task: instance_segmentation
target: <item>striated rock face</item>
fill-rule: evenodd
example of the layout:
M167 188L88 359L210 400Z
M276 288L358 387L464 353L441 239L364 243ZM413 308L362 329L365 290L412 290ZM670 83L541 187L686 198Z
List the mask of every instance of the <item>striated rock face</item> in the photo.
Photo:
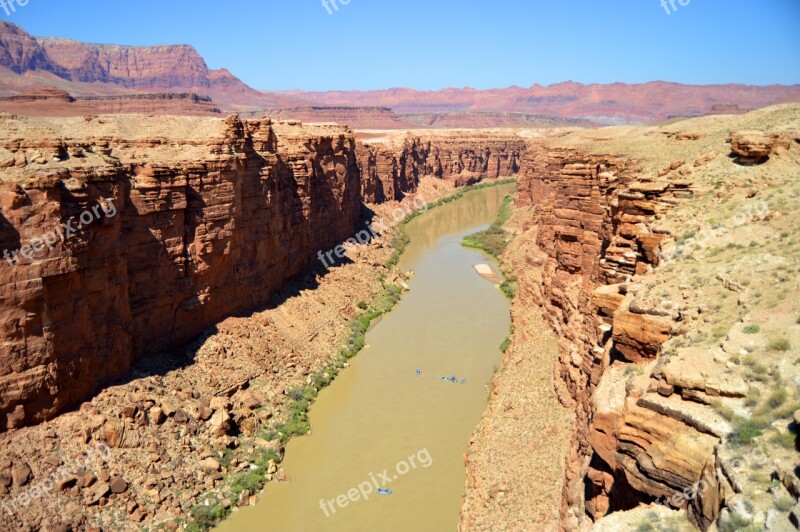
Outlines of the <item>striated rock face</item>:
M69 74L66 69L53 62L37 40L19 27L13 24L0 20L0 66L5 67L18 74L39 70L51 72L60 77L65 77Z
M636 299L636 288L628 283L635 274L643 273L659 263L658 248L664 235L655 232L654 216L674 206L673 194L686 183L638 179L639 170L634 163L617 157L588 155L569 149L541 149L533 142L526 154L518 187L518 207L535 206L535 216L526 223L538 231L536 247L528 251L528 262L538 274L520 276L520 291L533 299L528 304L541 306L545 318L559 338L556 391L562 404L576 411L577 426L572 447L577 453L568 459L562 520L564 528L575 529L583 519L583 508L596 517L674 492L673 487L698 479L712 453L715 436L696 437L683 429L685 424L626 397L624 379L617 393L606 392L593 402L602 382L612 378L609 368L616 359L648 364L659 352L661 344L671 336L674 326L671 315L651 308ZM689 456L678 456L686 450L676 445L675 436L696 442ZM684 466L669 466L673 461Z
M380 146L373 146L359 142L357 146L359 165L362 169L362 196L367 202L376 203L397 199L402 196L403 190L402 184L411 182L416 183L416 175L409 175L409 170L413 173L415 169L409 169L398 160L398 155L393 151ZM405 164L406 154L402 151L399 156Z
M35 38L13 23L0 22L0 64L19 74L31 71L47 71L70 81L92 83L110 83L133 89L171 88L178 87L212 88L219 87L253 91L225 69L210 70L203 59L192 46L178 45L144 47L88 44L62 38Z
M104 117L87 122L83 119L3 119L0 160L5 168L0 197L0 248L13 251L45 237L52 229L102 204L110 207L88 224L75 224L77 232L33 253L0 262L0 346L0 431L44 420L82 400L106 382L124 375L135 359L180 345L227 315L264 304L273 292L316 260L317 250L327 249L351 235L360 215L361 197L355 142L346 128L274 124L268 120L168 118L158 123L139 117Z
M415 132L400 132L389 138L372 139L363 135L358 145L359 160L364 173L362 194L367 202L378 202L399 199L407 192L415 190L421 176L430 175L450 182L457 186L467 186L483 180L514 176L519 172L521 158L526 149L525 141L516 135L505 132L460 132L452 132L426 135Z
M39 38L38 42L49 58L67 70L70 79L74 81L87 82L113 83L124 87L141 89L179 87L204 87L245 85L226 70L209 70L203 59L192 46L184 45L176 45L145 47L87 44L66 39L52 38Z
M15 25L0 20L0 65L12 70L0 77L0 91L5 95L14 95L32 90L43 84L56 86L76 96L127 95L133 92L151 93L156 92L196 93L211 97L231 111L260 110L267 108L307 105L309 102L292 97L254 90L225 69L214 70L209 68L196 50L189 45L164 45L151 47L89 44L62 38L36 38ZM186 110L180 105L175 105L172 114L184 114ZM53 79L52 74L62 79Z
M219 115L221 111L210 98L191 93L157 93L104 96L74 97L65 91L50 87L43 87L13 96L0 97L0 111L13 115L30 116L81 116L97 114L162 114L190 116Z

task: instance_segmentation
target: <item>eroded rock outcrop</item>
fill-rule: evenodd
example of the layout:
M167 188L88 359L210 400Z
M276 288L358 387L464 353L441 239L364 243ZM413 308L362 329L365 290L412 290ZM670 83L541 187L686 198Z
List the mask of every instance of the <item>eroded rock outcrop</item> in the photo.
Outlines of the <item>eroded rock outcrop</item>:
M542 307L543 315L559 338L560 354L556 387L561 402L577 412L577 426L573 443L574 455L568 459L562 525L569 530L578 526L584 518L584 495L587 513L599 517L615 509L625 509L674 491L674 487L696 480L711 457L716 437L709 435L686 457L680 456L672 437L695 438L691 433L670 425L683 423L627 394L625 381L593 403L594 394L602 392L601 383L610 378L609 368L615 360L647 364L656 359L661 346L676 330L673 314L638 300L633 276L648 272L659 263L659 245L665 234L654 224L655 216L675 206L674 196L690 185L684 181L663 181L656 178L643 179L637 164L619 157L587 155L571 149L538 149L535 143L528 148L518 189L518 206L535 206L535 217L528 222L538 230L537 246L528 252L529 261L540 273L519 279L533 295L531 303ZM671 472L668 463L685 463Z
M736 156L738 161L743 164L756 164L765 160L770 156L781 151L788 150L791 144L791 140L788 133L767 133L756 130L745 130L732 133L729 140L730 141L732 153Z

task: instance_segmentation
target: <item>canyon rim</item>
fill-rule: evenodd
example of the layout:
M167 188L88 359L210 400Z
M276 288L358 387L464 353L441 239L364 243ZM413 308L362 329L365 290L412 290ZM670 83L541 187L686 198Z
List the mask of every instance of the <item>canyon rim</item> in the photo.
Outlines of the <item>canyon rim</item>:
M208 530L709 531L800 530L800 118L800 9L790 1L767 1L744 29L733 7L707 4L625 6L532 5L516 0L446 9L416 0L378 5L344 2L274 5L244 2L209 21L210 2L153 7L67 5L21 1L0 23L0 492L0 529L27 531ZM677 34L682 62L641 60ZM641 28L647 35L616 33L598 42L597 24ZM600 74L594 53L615 60ZM750 42L733 58L726 43Z

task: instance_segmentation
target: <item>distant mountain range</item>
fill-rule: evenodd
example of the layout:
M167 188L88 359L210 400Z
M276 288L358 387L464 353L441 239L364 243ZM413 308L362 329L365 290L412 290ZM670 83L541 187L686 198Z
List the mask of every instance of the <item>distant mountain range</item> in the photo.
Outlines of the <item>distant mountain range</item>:
M694 86L663 82L639 84L583 84L568 82L553 85L482 90L468 88L427 91L399 88L385 90L316 92L294 91L257 91L225 69L210 70L198 52L190 45L167 45L144 47L82 43L67 39L34 37L16 25L0 21L0 97L0 111L22 114L85 114L93 108L100 112L143 112L185 114L240 112L250 115L267 114L282 118L345 123L357 128L567 126L663 121L672 118L718 113L735 113L778 103L800 101L800 86L751 86L734 84ZM181 92L181 98L163 96Z

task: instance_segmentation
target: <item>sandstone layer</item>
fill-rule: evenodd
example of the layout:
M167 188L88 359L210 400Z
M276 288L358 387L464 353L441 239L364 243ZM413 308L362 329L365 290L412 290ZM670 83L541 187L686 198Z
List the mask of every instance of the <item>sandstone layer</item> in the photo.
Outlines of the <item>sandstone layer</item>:
M104 114L147 114L193 116L219 116L221 111L210 98L191 93L159 93L74 97L65 91L47 86L12 96L0 97L0 111L10 115L33 116L82 116Z
M411 130L392 132L360 132L358 148L359 160L363 170L362 183L362 194L366 202L381 202L387 200L399 200L406 192L415 190L416 184L422 176L432 176L452 183L457 186L468 186L484 180L516 175L519 171L521 158L526 149L525 141L512 132L502 130L433 132Z

